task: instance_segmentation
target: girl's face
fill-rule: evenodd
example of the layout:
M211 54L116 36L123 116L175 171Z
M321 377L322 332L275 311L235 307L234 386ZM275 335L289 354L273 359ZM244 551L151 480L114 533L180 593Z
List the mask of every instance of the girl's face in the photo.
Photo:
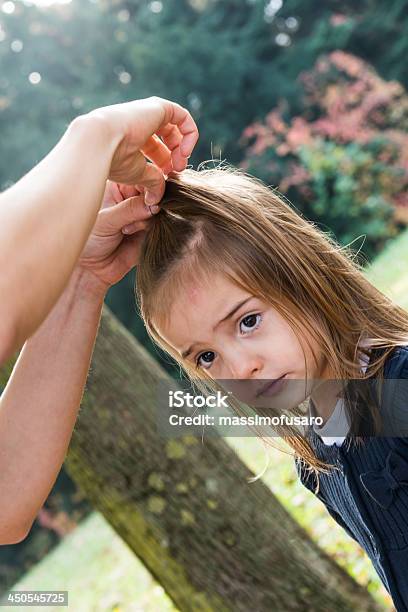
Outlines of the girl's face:
M234 284L223 275L214 275L210 285L197 282L190 283L187 290L177 297L172 306L167 326L159 330L166 340L186 361L197 368L197 378L203 368L213 379L246 379L254 398L265 385L265 378L271 381L284 377L296 380L306 380L305 356L307 366L307 378L313 387L313 379L322 378L324 367L324 358L320 356L317 364L313 356L311 345L317 356L322 354L315 343L303 328L302 335L304 341L305 355L295 333L287 322L273 307Z

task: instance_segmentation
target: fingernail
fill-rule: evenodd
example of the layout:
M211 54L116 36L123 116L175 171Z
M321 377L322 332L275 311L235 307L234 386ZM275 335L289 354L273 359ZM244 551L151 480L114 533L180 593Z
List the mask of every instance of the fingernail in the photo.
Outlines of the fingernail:
M146 205L153 205L157 203L157 198L154 194L148 193L145 196L145 201Z
M121 231L122 231L122 233L126 234L130 234L132 230L132 226L126 226L124 227L123 227Z
M157 204L153 205L150 205L150 210L152 214L157 214L159 212L160 208Z

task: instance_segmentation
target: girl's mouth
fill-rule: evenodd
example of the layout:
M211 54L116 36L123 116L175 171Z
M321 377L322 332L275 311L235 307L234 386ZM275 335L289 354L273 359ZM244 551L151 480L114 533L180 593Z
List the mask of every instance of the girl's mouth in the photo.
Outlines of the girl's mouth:
M265 397L269 397L273 396L279 392L284 386L287 374L285 374L279 378L268 382L256 393L256 398L261 396Z

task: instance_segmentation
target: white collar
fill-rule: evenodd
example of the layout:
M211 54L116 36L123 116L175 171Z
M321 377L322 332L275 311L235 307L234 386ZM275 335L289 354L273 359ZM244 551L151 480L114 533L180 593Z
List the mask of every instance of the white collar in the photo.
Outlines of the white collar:
M346 411L343 398L339 398L334 408L332 413L325 423L320 427L316 425L313 425L314 432L321 437L325 445L333 446L331 445L341 446L350 429L350 425ZM369 357L361 353L359 359L362 372L365 373L369 362ZM312 400L310 400L309 405L310 414L313 416L317 416ZM368 347L370 342L366 339L361 342L359 346ZM330 435L332 436L326 434L336 432L336 436Z

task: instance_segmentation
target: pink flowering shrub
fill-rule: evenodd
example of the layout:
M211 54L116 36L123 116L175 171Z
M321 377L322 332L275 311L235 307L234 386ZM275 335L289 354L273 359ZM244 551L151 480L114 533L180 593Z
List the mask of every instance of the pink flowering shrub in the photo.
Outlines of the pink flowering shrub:
M241 142L247 146L245 158L241 165L284 193L305 216L333 232L341 244L348 244L361 236L366 237L362 251L369 257L380 250L388 239L396 235L402 221L408 222L408 198L406 190L408 179L408 97L401 84L382 80L370 66L360 59L342 51L335 51L317 62L313 70L300 75L304 93L302 115L285 119L286 108L283 102L266 116L263 122L254 123L245 129Z

